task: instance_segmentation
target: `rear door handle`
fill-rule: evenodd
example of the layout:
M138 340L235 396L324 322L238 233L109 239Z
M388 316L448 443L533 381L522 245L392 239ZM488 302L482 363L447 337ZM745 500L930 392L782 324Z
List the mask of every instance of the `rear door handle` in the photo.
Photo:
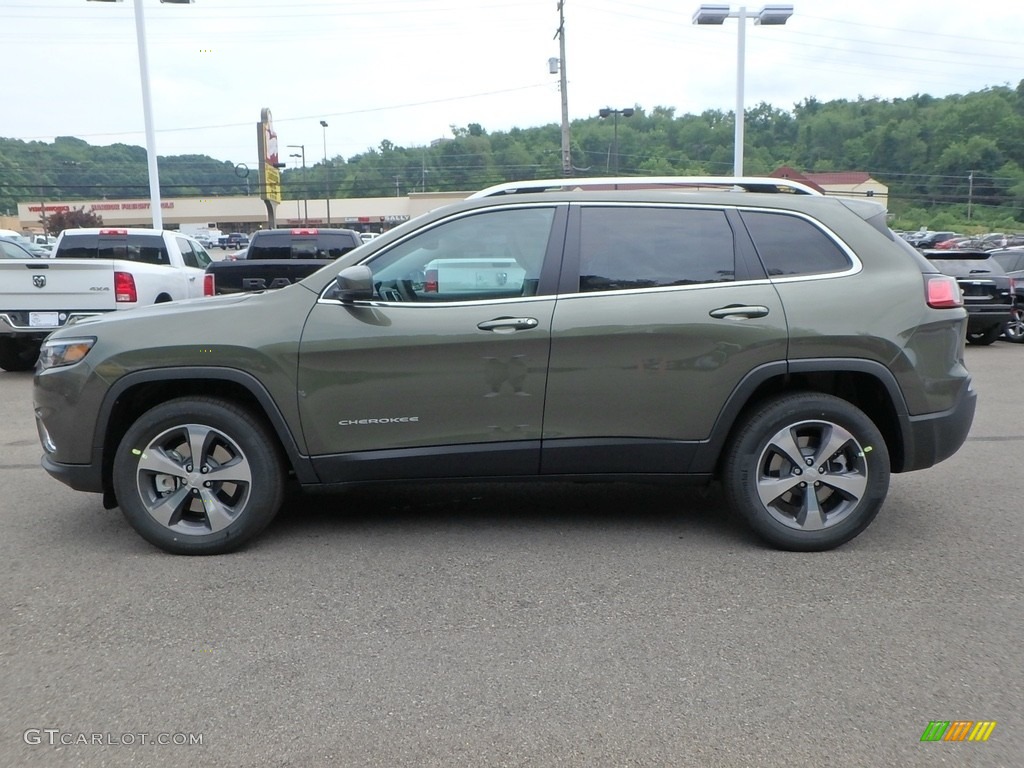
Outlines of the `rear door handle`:
M720 319L732 317L751 318L758 318L767 316L770 313L768 307L759 305L731 305L719 308L710 311L709 314L712 318Z
M507 333L520 330L527 330L537 327L539 323L537 319L528 317L505 317L479 323L477 326L480 330L491 331L502 333Z

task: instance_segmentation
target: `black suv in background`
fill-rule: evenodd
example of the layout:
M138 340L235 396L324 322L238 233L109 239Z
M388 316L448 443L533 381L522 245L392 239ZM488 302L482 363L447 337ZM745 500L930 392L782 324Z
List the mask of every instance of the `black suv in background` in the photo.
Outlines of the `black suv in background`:
M934 250L925 250L925 255L942 273L955 277L962 291L964 304L968 312L967 342L978 345L990 345L998 339L1011 319L1014 306L1014 292L1015 280L1009 276L991 251L969 250Z
M147 540L172 553L211 554L233 550L260 533L281 509L288 480L312 490L361 483L451 481L633 480L720 483L729 506L769 543L789 550L824 550L851 540L868 526L886 499L891 474L931 467L959 450L973 421L976 397L963 357L967 318L959 285L886 227L886 209L871 201L826 197L785 179L629 179L540 180L501 185L418 217L322 266L298 284L244 296L223 296L126 312L58 330L47 338L35 377L34 406L46 470L75 489L103 494Z
M1024 248L1008 248L989 252L991 256L998 262L1014 282L1014 297L1013 306L1010 311L1010 318L1003 330L1003 335L1006 340L1016 343L1024 343Z

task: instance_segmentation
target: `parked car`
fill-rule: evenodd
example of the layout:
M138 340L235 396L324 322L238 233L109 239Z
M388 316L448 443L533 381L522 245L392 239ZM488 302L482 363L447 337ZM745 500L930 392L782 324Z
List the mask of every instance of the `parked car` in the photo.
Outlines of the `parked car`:
M225 234L218 238L218 246L222 249L240 249L249 245L249 236L244 233L236 233Z
M176 232L146 229L100 228L66 229L58 238L53 259L0 259L0 368L9 371L26 371L35 366L43 339L53 330L74 325L85 318L186 298L203 296L208 286L204 271L210 257L197 242Z
M991 252L978 250L971 251L963 250L950 251L933 249L925 252L926 256L945 274L956 278L963 294L964 304L968 312L967 341L972 344L989 345L996 341L1002 334L1007 323L1011 321L1014 302L1014 280L1008 276L999 262L991 256Z
M0 236L0 258L11 259L23 259L40 258L20 242L6 237Z
M918 233L918 236L909 241L917 248L922 249L934 248L940 243L959 237L959 234L951 231L936 231L932 232Z
M50 258L52 254L51 249L38 244L32 239L26 236L15 233L9 234L1 234L0 238L15 243L28 252L35 258Z
M1003 329L1003 338L1014 343L1024 343L1024 247L1011 247L990 252L991 257L999 263L1013 281L1013 292L1014 300L1010 313L1010 317Z
M481 191L465 201L431 211L336 259L293 286L115 313L56 331L47 339L34 382L34 407L47 472L77 490L101 493L146 540L171 553L210 554L234 550L261 532L280 510L287 479L309 489L337 489L353 483L446 480L648 480L722 484L726 501L766 542L788 550L825 550L845 543L867 528L886 498L890 473L926 469L958 451L971 426L977 397L963 362L966 313L958 284L886 228L886 209L872 201L824 197L786 179L632 179L633 189L615 189L608 179L520 182ZM741 192L784 188L794 194Z

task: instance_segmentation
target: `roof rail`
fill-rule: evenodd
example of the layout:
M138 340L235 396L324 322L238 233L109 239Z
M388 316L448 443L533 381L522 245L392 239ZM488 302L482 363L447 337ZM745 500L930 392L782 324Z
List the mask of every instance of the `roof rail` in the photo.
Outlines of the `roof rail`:
M787 179L770 177L719 177L685 176L681 177L605 177L528 180L498 184L473 193L466 199L475 199L495 196L553 191L645 189L726 189L736 191L802 194L821 196L820 192L807 185Z

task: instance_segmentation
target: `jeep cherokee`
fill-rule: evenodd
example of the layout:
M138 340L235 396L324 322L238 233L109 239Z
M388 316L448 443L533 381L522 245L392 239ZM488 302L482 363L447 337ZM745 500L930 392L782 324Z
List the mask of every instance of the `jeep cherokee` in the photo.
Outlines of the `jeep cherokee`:
M281 290L181 302L95 319L56 331L46 341L34 379L34 402L46 471L75 489L99 493L147 540L170 553L209 554L234 550L261 532L278 512L288 480L312 489L382 481L664 478L722 485L727 502L768 543L788 550L824 550L845 543L868 527L886 498L890 473L928 468L959 450L972 423L976 398L963 358L967 317L958 285L887 228L884 209L873 202L824 197L781 179L550 180L502 185L412 220Z

